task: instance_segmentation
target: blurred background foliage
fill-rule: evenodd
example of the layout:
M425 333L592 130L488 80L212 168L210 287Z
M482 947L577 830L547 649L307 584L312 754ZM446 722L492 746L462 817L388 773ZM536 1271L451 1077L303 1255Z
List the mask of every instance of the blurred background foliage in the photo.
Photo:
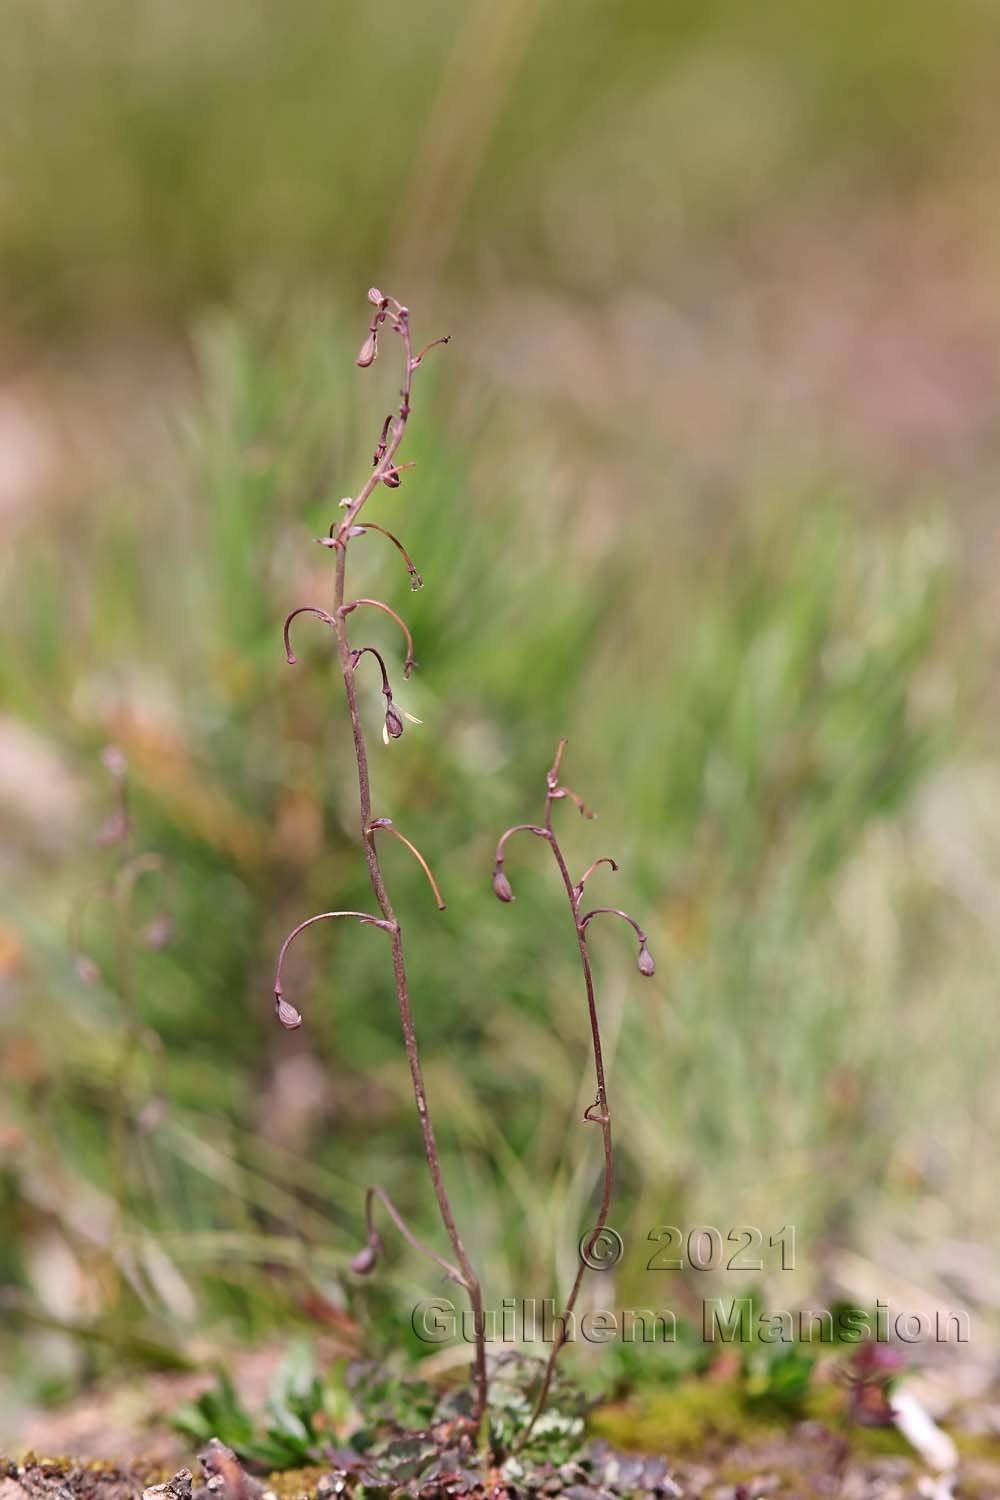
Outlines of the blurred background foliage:
M841 6L574 0L399 4L11 0L0 62L0 511L2 555L0 793L6 826L0 959L2 1414L135 1364L198 1363L319 1327L343 1347L413 1347L408 1308L439 1287L396 1245L389 1274L360 1289L344 1271L362 1236L362 1188L380 1180L429 1236L436 1234L384 948L365 931L318 932L297 947L288 988L307 1021L293 1037L273 1026L273 956L286 930L314 910L366 904L352 759L327 638L303 621L298 667L284 665L279 622L292 606L330 600L331 556L313 545L361 477L398 380L391 345L371 372L353 368L372 281L410 302L418 336L455 335L421 370L406 455L419 467L370 506L411 551L427 587L411 596L399 557L371 534L351 549L356 580L407 613L421 666L401 699L426 722L383 754L374 685L366 685L377 806L426 852L449 904L440 916L405 850L384 851L406 933L419 1031L456 1209L492 1304L568 1284L598 1178L597 1144L578 1123L592 1092L572 929L538 849L512 850L513 908L490 895L493 841L505 825L537 816L556 737L570 735L566 775L601 815L592 825L559 808L575 862L614 853L623 870L596 877L649 928L658 977L640 984L624 933L594 934L621 1152L614 1211L627 1256L593 1298L690 1310L706 1285L736 1291L740 1277L648 1272L658 1224L797 1228L797 1269L752 1281L781 1307L822 1296L976 1308L983 1339L999 1296L981 1257L997 1227L989 1147L995 1137L998 775L993 751L997 342L997 10L983 3ZM85 984L67 930L119 857L93 840L115 801L99 752L111 742L126 753L136 848L165 856L171 941L142 945L160 899L151 879L136 887L133 943L100 899L86 905L85 948L101 973ZM378 621L365 623L399 675L398 642Z

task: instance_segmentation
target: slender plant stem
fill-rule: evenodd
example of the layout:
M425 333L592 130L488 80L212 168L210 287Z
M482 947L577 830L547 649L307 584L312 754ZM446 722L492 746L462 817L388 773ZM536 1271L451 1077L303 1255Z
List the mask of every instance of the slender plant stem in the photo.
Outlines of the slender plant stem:
M640 944L637 964L641 973L649 977L656 968L646 946L646 934L627 913L616 908L598 907L581 916L581 906L586 883L599 867L606 863L614 873L619 869L616 861L606 856L593 861L574 885L552 822L553 804L568 797L584 817L594 817L577 793L559 782L566 740L561 739L547 777L543 825L524 823L507 828L497 843L493 880L494 893L506 904L515 898L505 867L505 845L514 833L528 832L547 841L561 876L573 918L586 994L592 1041L597 1097L582 1116L586 1122L600 1124L603 1139L604 1167L601 1199L595 1224L580 1246L580 1263L565 1304L559 1327L543 1372L529 1421L516 1446L524 1446L548 1398L558 1356L564 1343L586 1271L591 1264L594 1247L606 1227L614 1180L612 1124L587 932L591 919L600 914L614 915L632 925Z
M382 829L393 834L414 856L423 870L433 892L436 904L439 910L445 910L446 906L434 876L426 860L417 847L398 830L389 819L376 819L370 826L368 831L369 837L373 838L376 831Z
M417 1252L441 1267L448 1278L464 1286L463 1275L457 1267L422 1242L412 1233L387 1193L378 1185L370 1185L366 1192L365 1207L366 1221L370 1244L377 1236L373 1215L373 1200L377 1198L383 1205L401 1237Z
M414 358L407 308L373 290L369 295L377 310L358 364L370 364L377 353L377 329L388 319L401 340L403 355L403 379L398 410L385 423L371 474L346 509L333 537L335 562L333 623L352 734L357 771L361 837L373 895L391 940L394 979L407 1057L427 1162L442 1223L455 1255L455 1267L432 1254L462 1284L471 1305L475 1332L474 1373L474 1413L478 1422L486 1411L487 1389L484 1319L480 1283L463 1244L444 1183L413 1022L401 929L384 882L374 835L368 757L356 689L353 655L346 621L359 606L372 606L391 616L403 631L407 648L405 676L413 665L412 639L405 623L388 605L373 599L345 600L347 546L359 512L380 482L398 486L400 466L394 462L410 415L413 372L424 352ZM383 1196L388 1212L410 1243L414 1243L399 1216ZM435 884L422 857L417 854L430 879Z
M563 738L559 744L552 768L548 774L544 819L544 829L566 891L574 923L586 993L594 1059L599 1115L587 1115L588 1119L600 1124L602 1133L604 1162L602 1193L596 1221L586 1244L582 1246L578 1269L566 1301L535 1401L530 1420L522 1435L521 1446L527 1440L546 1402L560 1351L567 1337L567 1328L575 1307L593 1246L607 1223L614 1181L614 1162L611 1111L608 1098L593 975L585 928L580 921L581 886L575 886L552 824L552 807L563 791L558 785L559 771L566 742ZM574 794L573 799L583 812L583 805Z
M335 605L336 630L341 670L352 731L358 777L361 834L372 890L384 920L391 924L392 961L403 1035L426 1156L441 1219L453 1249L473 1314L475 1333L475 1415L478 1420L485 1410L487 1394L484 1324L480 1284L465 1249L444 1184L434 1129L432 1124L412 1016L401 930L386 888L374 839L368 835L372 811L367 753L357 700L346 621L340 612L344 601L346 549L336 550ZM388 452L395 451L391 442Z

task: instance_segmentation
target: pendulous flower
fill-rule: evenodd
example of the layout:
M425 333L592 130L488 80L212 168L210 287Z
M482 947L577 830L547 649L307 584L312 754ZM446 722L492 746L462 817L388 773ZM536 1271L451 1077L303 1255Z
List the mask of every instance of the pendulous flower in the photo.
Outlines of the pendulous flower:
M286 1000L281 992L276 989L275 996L276 1015L279 1022L285 1029L290 1030L298 1029L302 1024L302 1016L294 1006Z
M390 700L386 709L383 737L386 743L390 739L398 739L405 732L402 717Z
M358 1275L368 1275L375 1269L382 1247L380 1238L377 1233L373 1233L370 1238L368 1244L359 1251L352 1259L350 1263L350 1270Z
M405 710L401 710L390 700L387 707L383 729L383 742L388 745L391 739L397 739L401 737L405 727L403 723L404 718L414 724L421 725L423 721Z

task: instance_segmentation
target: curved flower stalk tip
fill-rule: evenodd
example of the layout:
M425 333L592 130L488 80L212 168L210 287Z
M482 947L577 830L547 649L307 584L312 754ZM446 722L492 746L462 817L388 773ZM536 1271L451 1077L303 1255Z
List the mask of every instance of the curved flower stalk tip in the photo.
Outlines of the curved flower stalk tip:
M596 819L596 813L589 808L575 791L567 787L559 787L551 793L552 800L567 798L573 801L581 815L588 820Z
M615 873L620 866L607 855L594 861L574 884L552 823L553 804L568 797L585 817L594 816L576 793L560 783L560 772L567 741L560 739L553 763L547 774L543 824L514 824L498 840L492 886L497 897L506 904L515 898L504 867L506 842L515 832L527 831L548 841L567 895L575 929L584 982L591 1033L597 1097L584 1113L583 1121L600 1125L603 1140L604 1168L601 1199L596 1222L584 1248L574 1282L567 1297L562 1320L547 1361L528 1425L521 1437L519 1447L527 1440L544 1406L551 1384L555 1367L590 1259L588 1252L606 1226L613 1186L614 1162L611 1112L608 1097L594 981L588 943L588 927L595 916L606 914L617 916L632 926L639 941L638 967L644 976L652 975L656 969L643 931L627 913L615 908L600 907L581 915L581 901L587 881L602 864L608 864Z
M343 918L353 918L365 925L372 925L387 931L394 931L393 924L369 914L355 911L332 911L317 914L298 924L285 938L278 955L273 988L277 1020L287 1030L297 1030L303 1023L302 1015L284 996L282 977L284 964L288 951L301 933L321 921Z
M332 628L335 628L336 623L333 617L324 610L316 606L299 606L286 616L283 629L283 636L287 663L292 664L297 663L297 658L292 650L290 642L290 630L293 620L299 615L308 613L317 617Z
M451 334L442 336L430 341L422 347L420 351L410 359L410 368L414 371L418 368L429 351L433 348L449 344L451 340Z
M588 880L601 865L607 864L613 873L617 873L621 867L612 857L601 857L592 862L574 887L577 898L581 896Z
M399 405L383 422L373 456L372 471L355 496L341 500L342 516L319 541L333 554L334 580L332 612L309 606L308 610L334 629L357 769L360 832L372 891L380 917L340 912L322 913L297 927L286 939L277 964L275 998L279 1021L291 1030L302 1024L298 1010L285 998L281 986L281 965L290 944L305 927L328 917L352 915L389 932L396 997L427 1164L440 1218L455 1259L447 1261L414 1239L384 1192L373 1190L411 1246L435 1261L464 1288L472 1311L475 1342L474 1371L474 1413L477 1424L486 1410L487 1390L484 1318L480 1283L466 1251L445 1186L414 1027L402 937L380 865L375 833L385 827L407 846L424 869L439 908L445 907L436 882L422 854L387 819L373 817L368 755L354 672L367 651L379 661L386 707L382 736L387 742L400 738L406 720L421 722L394 703L384 662L374 647L352 648L348 629L351 616L361 607L375 608L390 616L403 632L406 648L404 675L408 679L415 664L412 636L401 616L385 602L371 598L346 599L346 571L349 546L369 529L381 532L401 552L413 589L423 583L401 541L379 524L358 518L377 487L398 488L403 473L414 466L398 459L412 409L413 376L431 347L448 339L434 340L414 354L408 307L372 286L367 295L374 312L356 361L363 369L370 366L380 354L379 335L386 330L399 338L402 356L402 380ZM372 1223L370 1193L366 1205L369 1241L351 1263L357 1275L373 1271L382 1245ZM290 623L301 610L292 611L285 623L286 656L294 662L289 639Z
M357 1275L368 1275L374 1270L384 1248L381 1238L374 1224L373 1207L375 1198L381 1202L397 1230L408 1245L418 1253L443 1269L446 1278L464 1287L466 1283L460 1269L421 1241L414 1235L384 1189L377 1185L370 1185L366 1192L365 1203L365 1215L368 1238L366 1244L351 1260L350 1269Z
M493 878L493 891L502 902L509 903L516 899L505 871L505 845L510 837L519 832L527 832L545 839L552 837L546 828L530 824L519 824L509 828L501 835L497 845Z
M404 731L404 718L415 725L422 725L422 720L395 704L384 659L375 648L366 646L358 649L353 649L350 654L350 663L352 671L356 671L359 663L366 654L371 654L378 662L382 679L382 693L386 700L385 716L382 734L384 743L388 745L392 739L399 739Z
M394 825L391 819L381 818L373 821L369 826L369 837L382 828L391 833L410 850L422 868L433 892L438 909L444 911L446 907L439 888L427 861L414 844L403 835Z
M359 607L366 606L377 608L392 618L399 626L404 636L406 647L406 655L404 663L404 677L408 679L415 665L412 635L408 627L398 613L382 601L371 598L360 598L338 607L338 617L344 619ZM324 614L323 610L314 612Z
M623 920L633 928L639 941L637 965L641 973L650 978L655 972L655 963L648 949L646 935L632 917L620 909L601 906L590 911L579 922L580 931L584 931L594 917L604 914L615 916Z
M316 539L319 544L325 547L335 547L344 545L344 540L363 535L366 531L376 531L386 537L395 547L402 556L409 575L411 591L416 591L423 587L423 580L406 549L398 538L386 528L376 523L367 522L354 524L347 528L344 539L335 529L337 523L331 523L329 536ZM386 420L387 424L391 419L391 415Z

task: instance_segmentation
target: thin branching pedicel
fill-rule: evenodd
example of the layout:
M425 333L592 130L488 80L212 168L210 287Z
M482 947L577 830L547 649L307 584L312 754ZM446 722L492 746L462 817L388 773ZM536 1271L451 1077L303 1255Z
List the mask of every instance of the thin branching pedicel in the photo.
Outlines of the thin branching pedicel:
M611 1113L608 1098L592 968L588 946L588 929L594 918L605 913L620 918L632 927L639 942L637 965L643 976L651 976L656 968L643 931L630 915L616 908L598 907L582 914L581 908L585 885L603 863L616 873L619 867L613 859L603 856L592 863L574 885L552 823L553 806L559 800L570 799L585 818L594 816L576 792L560 783L560 772L566 740L561 739L551 768L547 774L543 824L518 824L504 832L497 844L492 889L505 904L516 898L505 869L505 846L515 833L526 832L547 841L560 872L572 912L584 980L592 1040L597 1097L584 1113L583 1121L600 1125L603 1137L604 1169L601 1200L594 1228L581 1247L580 1264L566 1302L562 1318L542 1378L529 1423L521 1438L525 1442L544 1406L567 1329L595 1245L607 1223L614 1178L614 1166Z
M430 349L449 340L437 338L414 354L407 307L371 287L367 297L374 310L366 338L356 359L359 367L368 368L379 354L379 338L386 325L399 340L404 363L399 408L385 418L373 455L373 471L357 494L341 502L344 514L318 542L332 551L335 570L332 612L310 604L291 611L284 624L286 659L295 663L288 631L298 614L310 613L334 631L352 733L358 777L361 835L372 891L380 916L356 912L323 912L298 925L287 937L279 955L274 987L277 1020L287 1029L299 1028L303 1018L282 991L282 967L290 945L305 928L328 918L351 917L384 930L390 938L396 993L424 1147L440 1216L452 1248L454 1262L444 1259L413 1236L383 1189L370 1187L366 1199L367 1243L351 1263L355 1274L365 1275L374 1269L382 1244L371 1217L376 1199L409 1245L442 1268L447 1276L463 1287L470 1302L475 1330L474 1380L476 1421L485 1413L487 1393L484 1322L480 1284L463 1245L444 1184L413 1024L401 930L388 894L379 861L376 834L386 830L406 846L422 866L440 910L445 907L440 890L424 857L387 817L373 817L367 747L357 698L356 673L369 655L379 667L385 707L381 733L386 746L402 737L406 721L421 723L395 702L384 657L372 646L351 647L347 623L358 610L375 610L391 618L401 631L406 649L403 674L408 679L415 665L412 636L403 618L382 599L346 597L346 563L349 544L372 530L384 535L403 558L413 589L423 582L402 542L382 526L357 519L376 487L399 488L403 473L414 466L396 461L410 415L413 375Z

